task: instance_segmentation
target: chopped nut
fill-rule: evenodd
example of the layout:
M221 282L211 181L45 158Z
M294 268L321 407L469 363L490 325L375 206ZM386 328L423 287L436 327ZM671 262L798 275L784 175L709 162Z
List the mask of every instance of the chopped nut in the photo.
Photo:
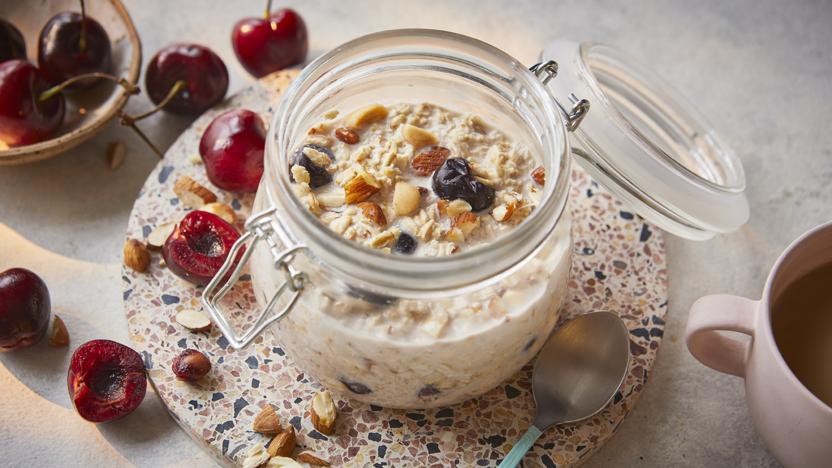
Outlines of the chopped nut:
M365 201L371 196L379 191L380 187L377 181L372 176L367 173L362 171L347 182L344 187L345 191L346 201L349 204L356 204Z
M125 243L123 250L123 259L126 266L138 272L144 272L148 269L150 261L150 255L144 244L134 239L128 239Z
M367 218L375 224L381 227L387 226L387 221L383 211L380 206L376 203L372 202L361 202L358 206L362 211L365 217Z
M505 222L509 220L512 216L516 208L516 203L512 202L504 203L499 205L492 210L492 216L496 221L501 222Z
M159 225L151 231L147 238L147 247L151 250L161 250L167 239L173 231L176 225L175 223L165 223L160 225Z
M413 173L419 176L428 176L441 166L450 154L450 150L440 146L435 146L417 155L411 162L411 169Z
M434 134L421 128L408 124L401 125L401 130L403 138L415 148L419 148L430 145L436 144L438 140Z
M329 467L330 463L318 457L310 451L303 451L296 456L296 460L300 462L306 463L310 465L317 466Z
M329 127L329 124L325 123L320 123L310 128L307 133L309 135L313 135L322 134L327 132Z
M114 170L121 166L124 161L126 154L126 149L125 145L121 142L113 142L108 145L106 156L109 168Z
M311 179L310 175L308 171L305 167L298 165L294 165L291 167L292 177L295 183L310 183Z
M182 201L183 205L189 208L197 209L206 204L217 201L216 195L208 189L191 178L187 176L181 176L175 183L173 190L177 197Z
M541 165L532 171L531 176L535 182L544 187L545 181L545 170Z
M396 232L392 230L386 230L374 236L368 241L368 245L373 248L380 248L385 247L391 244L396 238Z
M278 416L271 405L267 404L256 417L253 423L253 430L258 433L270 435L277 435L282 429Z
M479 226L480 221L478 216L473 213L469 212L464 212L454 217L452 223L452 227L458 228L466 235L470 234L475 228Z
M242 463L242 468L257 468L269 461L270 455L263 446L258 443L249 448L245 458Z
M288 428L274 437L268 446L268 452L271 457L286 457L291 456L295 448L296 442L295 430L293 426L289 425Z
M184 309L175 316L175 321L192 332L204 332L210 330L212 326L212 323L209 317L203 313L199 311L191 309Z
M328 167L332 163L332 159L328 155L309 146L305 146L303 149L303 154L311 160L313 164L319 167L324 168Z
M359 128L377 121L385 119L388 114L387 108L378 104L373 104L357 110L345 117L345 122L348 127L353 128Z
M414 213L419 207L421 199L421 195L418 189L412 185L406 182L398 182L395 186L393 196L392 206L396 215L403 216L408 216Z
M339 234L343 234L351 225L352 221L352 217L349 215L343 215L331 222L330 225L331 229Z
M451 228L445 235L445 239L452 242L459 244L463 244L465 239L463 233L461 229L457 228Z
M438 225L434 220L429 220L421 226L417 232L416 236L423 241L427 241L434 237L434 234Z
M360 138L358 134L355 130L348 128L344 127L340 127L335 129L335 137L339 140L347 144L355 144L359 142Z
M303 468L303 466L296 461L291 458L282 456L276 456L269 459L268 462L263 466L266 468Z
M328 120L332 120L338 117L339 113L339 111L334 109L332 109L323 114L323 117Z
M470 212L472 209L471 205L466 201L462 199L455 199L447 204L446 212L449 216L453 217L466 212Z
M230 224L234 224L235 220L235 214L232 208L228 205L224 203L218 202L214 202L203 205L199 210L211 213L216 215Z
M329 391L323 391L318 393L313 397L310 408L310 414L313 425L319 432L329 435L333 433L337 416L337 410L330 394Z
M58 315L53 316L52 330L48 342L49 346L54 347L61 347L69 345L69 335L66 327L62 319Z
M437 212L440 216L444 216L447 212L447 208L448 204L447 200L441 199L436 202L436 208Z

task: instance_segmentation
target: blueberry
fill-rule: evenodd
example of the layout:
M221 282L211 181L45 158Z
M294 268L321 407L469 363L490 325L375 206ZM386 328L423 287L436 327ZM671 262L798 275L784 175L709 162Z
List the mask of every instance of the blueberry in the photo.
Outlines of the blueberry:
M342 377L340 379L341 383L345 385L350 392L360 395L372 393L371 389L362 383L350 381Z
M393 249L394 253L407 254L412 254L415 250L417 246L417 241L410 235L406 233L402 232L399 236L397 240Z
M315 188L325 185L331 182L332 178L331 174L324 168L316 165L310 158L303 153L303 148L311 148L327 155L332 161L336 161L334 155L330 149L316 144L307 144L296 151L291 160L290 166L298 165L305 168L308 172L310 176L310 187ZM290 180L294 183L294 178L290 170Z
M463 199L471 205L473 211L481 211L488 208L493 204L495 196L494 189L476 180L471 173L470 167L466 160L459 158L448 158L439 169L434 172L432 179L433 190L438 197L446 200Z

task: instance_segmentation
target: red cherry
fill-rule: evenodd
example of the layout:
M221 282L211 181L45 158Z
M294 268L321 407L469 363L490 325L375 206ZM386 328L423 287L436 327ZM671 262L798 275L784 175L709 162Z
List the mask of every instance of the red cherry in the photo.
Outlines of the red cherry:
M199 114L221 101L227 92L229 79L227 70L222 60L212 51L206 47L194 44L173 44L158 51L148 65L145 76L145 86L150 99L156 104L161 103L178 81L184 81L185 87L163 108L171 112L183 114Z
M163 245L163 256L169 270L178 276L197 285L206 285L217 273L228 255L229 251L240 235L233 226L214 214L202 211L191 211L179 223Z
M60 93L44 101L39 100L40 94L51 86L35 66L25 60L10 60L0 64L0 139L9 146L18 146L30 144L45 140L59 128L63 120L65 109L64 98Z
M111 65L111 46L109 36L100 23L88 16L84 17L80 13L62 12L52 17L46 24L40 34L38 46L38 65L45 78L52 84L59 84L78 75L95 72L109 73ZM72 88L84 88L95 84L100 80L93 78L73 83ZM83 49L81 47L81 34L84 29L85 41Z
M82 345L73 353L67 375L67 385L70 398L80 416L91 422L105 422L123 417L135 410L145 397L147 384L144 364L140 355L134 350L122 344L108 340L92 340Z
M41 340L47 331L51 311L50 296L46 285L40 277L31 271L20 268L13 268L0 273L0 351L8 351L30 346Z
M232 45L239 60L249 73L257 77L261 77L270 73L304 61L308 51L308 38L307 31L304 21L294 10L286 8L275 11L266 18L244 18L237 23L232 31Z
M0 18L0 62L15 59L26 59L26 51L24 38L20 32L15 26L4 19Z
M222 114L215 118L204 132L200 142L199 150L209 178L214 185L225 190L252 193L256 191L263 173L263 158L265 142L265 125L257 113L244 109L237 109Z

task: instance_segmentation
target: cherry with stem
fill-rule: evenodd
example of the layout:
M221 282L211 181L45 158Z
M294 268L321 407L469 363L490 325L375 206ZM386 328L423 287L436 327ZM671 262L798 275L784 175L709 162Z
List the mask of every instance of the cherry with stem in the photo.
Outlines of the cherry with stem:
M80 0L81 16L82 16L81 27L79 42L79 50L82 52L86 49L86 15L85 2L84 0Z

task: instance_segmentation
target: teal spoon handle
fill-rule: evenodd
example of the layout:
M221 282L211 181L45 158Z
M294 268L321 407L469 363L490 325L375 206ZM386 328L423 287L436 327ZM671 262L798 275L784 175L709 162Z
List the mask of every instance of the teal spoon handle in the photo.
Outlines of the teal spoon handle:
M542 433L536 426L531 425L521 439L516 443L508 454L500 464L498 468L514 468L519 464L525 455Z

